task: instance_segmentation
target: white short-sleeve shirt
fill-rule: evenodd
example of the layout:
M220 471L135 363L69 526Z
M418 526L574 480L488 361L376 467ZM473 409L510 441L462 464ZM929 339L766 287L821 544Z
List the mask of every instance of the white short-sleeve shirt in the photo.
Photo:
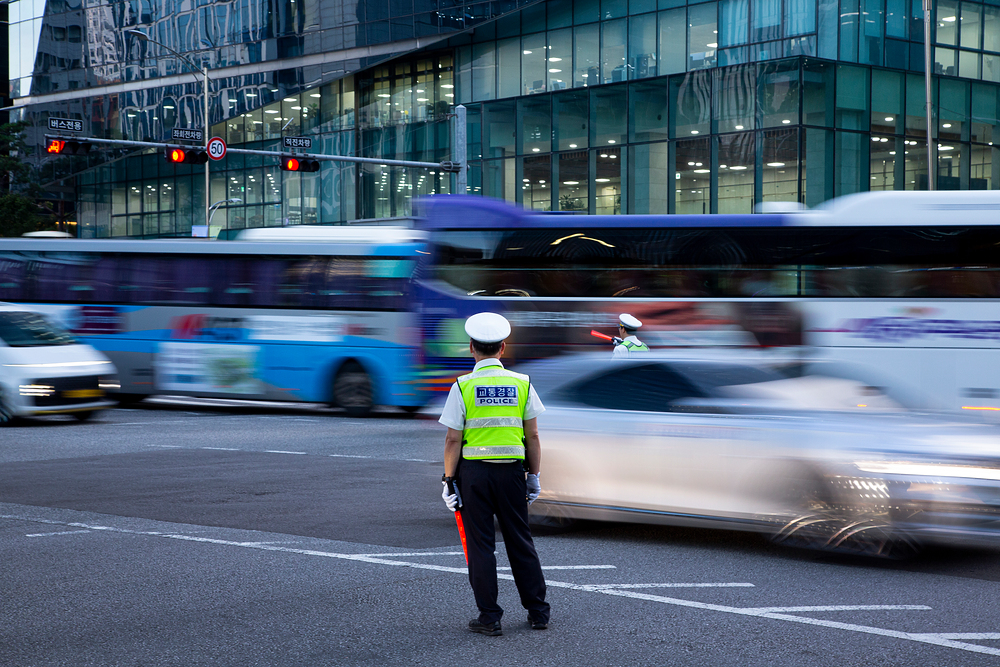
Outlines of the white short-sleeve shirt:
M627 346L623 344L618 344L613 349L613 358L615 359L624 358L630 356L630 352ZM627 341L639 345L643 344L635 335L626 337L623 341L623 343Z
M466 408L457 381L452 385L441 416L439 422L448 427L459 431L464 430L466 414ZM535 391L535 387L529 384L529 393L523 420L534 419L544 412L545 408ZM488 366L503 366L499 359L489 358L476 363L473 372Z

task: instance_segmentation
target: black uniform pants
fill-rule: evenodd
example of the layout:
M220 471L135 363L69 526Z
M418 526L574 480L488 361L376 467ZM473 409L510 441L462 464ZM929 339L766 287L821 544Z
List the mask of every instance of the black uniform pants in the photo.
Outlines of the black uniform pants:
M525 476L521 462L507 463L494 463L472 460L462 460L459 469L458 484L463 503L462 514L467 540L469 578L480 614L480 621L488 624L501 619L504 610L497 604L498 590L496 564L494 515L498 522L522 605L527 610L531 620L549 621L549 605L545 601L546 588L539 560L532 540L528 523Z

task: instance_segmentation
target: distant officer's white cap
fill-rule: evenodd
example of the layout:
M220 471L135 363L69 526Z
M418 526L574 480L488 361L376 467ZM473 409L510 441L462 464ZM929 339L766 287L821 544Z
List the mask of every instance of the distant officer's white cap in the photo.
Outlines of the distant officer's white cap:
M642 322L633 316L629 314L621 314L619 318L621 325L628 329L638 329L642 326Z
M468 318L465 324L465 330L471 339L483 343L494 343L502 341L510 335L511 329L509 321L504 317L498 314L487 312L476 314Z

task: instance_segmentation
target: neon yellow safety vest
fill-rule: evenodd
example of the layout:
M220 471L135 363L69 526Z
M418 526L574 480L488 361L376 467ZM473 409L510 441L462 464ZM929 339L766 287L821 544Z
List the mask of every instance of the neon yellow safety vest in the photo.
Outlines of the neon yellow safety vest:
M621 344L625 346L628 352L648 352L650 351L649 347L645 344L641 342L637 344L630 341L623 341Z
M523 421L530 385L528 376L491 365L458 378L458 385L467 411L463 435L462 458L472 460L495 459L525 459Z

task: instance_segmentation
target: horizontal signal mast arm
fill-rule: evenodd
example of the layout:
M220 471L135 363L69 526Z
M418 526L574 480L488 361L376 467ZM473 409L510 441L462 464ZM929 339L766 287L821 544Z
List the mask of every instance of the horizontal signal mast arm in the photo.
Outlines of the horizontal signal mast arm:
M226 151L230 153L256 155L281 158L292 157L304 159L375 164L389 166L441 169L447 172L461 172L461 162L444 161L440 163L347 156L304 153L292 153L277 151L231 148ZM46 140L72 141L82 143L105 144L113 146L154 148L163 149L173 149L177 148L187 150L204 148L199 144L180 144L82 137L55 135L45 134Z

